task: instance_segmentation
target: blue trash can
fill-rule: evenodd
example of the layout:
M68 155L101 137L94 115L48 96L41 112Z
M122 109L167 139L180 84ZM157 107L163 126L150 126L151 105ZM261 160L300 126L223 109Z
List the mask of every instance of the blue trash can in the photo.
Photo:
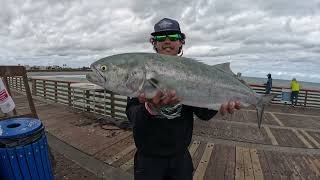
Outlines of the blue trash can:
M52 170L51 163L49 158L48 147L46 136L44 131L44 127L39 119L29 118L12 118L0 122L0 179L11 180L53 180L54 178Z

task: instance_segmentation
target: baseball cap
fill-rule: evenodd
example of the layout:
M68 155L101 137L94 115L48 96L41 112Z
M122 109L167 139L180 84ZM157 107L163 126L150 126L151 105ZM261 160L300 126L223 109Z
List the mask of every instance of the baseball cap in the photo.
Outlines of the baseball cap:
M167 18L164 18L158 22L154 25L154 32L150 34L153 36L158 35L160 35L174 33L178 33L182 35L183 39L185 38L185 34L181 32L179 22L175 20Z

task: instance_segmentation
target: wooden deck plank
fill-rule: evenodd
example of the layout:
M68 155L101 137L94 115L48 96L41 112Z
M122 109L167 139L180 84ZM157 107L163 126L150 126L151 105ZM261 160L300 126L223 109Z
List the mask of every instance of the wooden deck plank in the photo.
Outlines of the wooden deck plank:
M301 159L297 159L297 156L291 155L290 158L291 161L290 161L293 165L294 168L298 173L303 180L306 179L305 175L305 171L303 169L300 165L301 161L300 163Z
M275 137L271 131L269 127L264 126L264 128L267 133L267 134L271 141L272 145L279 145Z
M207 143L203 142L200 142L200 144L195 153L194 152L194 156L192 157L194 169L198 169L197 168L202 157L204 151L206 147Z
M112 166L116 167L120 167L122 165L126 163L132 159L133 159L136 152L136 149L135 149L131 151L130 152L123 156L119 159L113 163L112 162Z
M320 124L318 120L314 119L314 116L306 115L302 115L305 113L299 114L295 114L283 113L285 114L274 113L277 117L285 126L290 127L299 128L297 127L304 128L318 129L320 128ZM314 112L316 112L315 110Z
M252 162L254 177L255 180L264 180L264 178L261 167L259 159L257 152L257 150L255 149L250 149L250 153Z
M134 166L134 157L132 158L128 161L120 166L120 170L121 169L125 171L127 171Z
M112 164L116 161L120 159L122 157L134 150L136 148L135 144L132 144L130 145L121 151L110 158L104 161L106 163L111 165Z
M203 179L208 180L213 179L211 178L224 180L224 174L226 166L227 160L228 160L227 153L228 155L228 150L227 146L219 145L215 145L209 161L208 160L208 165Z
M236 159L235 176L235 180L245 180L245 172L244 167L245 169L244 160L244 148L240 147L237 146L236 149Z
M208 164L208 162L211 156L213 150L214 144L212 143L207 143L206 147L203 154L200 162L194 174L193 179L196 180L202 180L205 174Z
M315 173L315 176L318 176L320 179L320 171L315 163L314 163L310 157L303 157L303 158L306 163L307 164L308 164L310 169Z
M252 161L251 157L250 150L249 148L243 148L243 152L244 166L245 180L253 180L255 179L254 176Z
M281 160L285 165L287 168L286 174L291 178L291 179L296 180L302 179L301 174L297 171L292 162L292 160L289 155L282 155L281 158L282 158Z
M316 176L317 176L313 169L312 168L311 164L307 161L305 161L305 158L311 158L307 156L309 155L300 155L302 156L297 156L299 164L302 168L303 170L303 174L305 178L306 176L306 179L317 179Z
M193 157L200 144L200 141L193 141L193 142L189 147L189 152L191 156L192 157Z
M302 132L315 146L320 149L320 143L318 142L310 135L304 130L301 129L300 132Z
M320 159L314 159L313 161L315 165L316 165L319 170L320 168Z
M269 113L279 125L280 126L284 126L284 124L273 114L275 113L270 112Z
M306 147L311 148L313 148L313 146L300 134L297 130L292 128L293 129L291 129L300 140L304 143Z
M235 179L235 175L236 157L235 157L236 155L235 148L236 150L235 146L228 146L228 152L227 157L228 157L225 170L224 174L225 180L233 180Z
M291 174L293 173L289 172L288 173L288 168L286 163L283 161L283 157L285 157L285 154L280 153L275 151L273 151L272 150L271 155L273 158L273 163L277 163L276 168L277 166L277 172L280 177L280 179L286 179L290 180L291 178Z
M274 157L272 153L272 151L264 151L266 159L267 162L270 170L272 180L276 180L281 179L281 177L279 171L279 163L278 161L274 159Z
M273 135L277 138L277 143L278 141L279 146L286 146L293 147L306 148L306 146L296 135L291 129L292 128L286 129L279 129L273 128L272 131Z
M110 146L108 146L94 154L95 157L100 160L105 161L110 158L115 154L119 153L121 151L126 147L129 146L134 143L133 137L132 134L122 139Z

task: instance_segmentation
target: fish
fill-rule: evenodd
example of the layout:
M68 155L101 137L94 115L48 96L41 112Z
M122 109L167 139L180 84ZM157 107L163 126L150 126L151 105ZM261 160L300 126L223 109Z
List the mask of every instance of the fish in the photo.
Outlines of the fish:
M256 93L247 83L232 72L229 62L215 65L209 65L194 59L183 57L166 55L155 53L124 53L109 56L101 59L89 65L93 72L87 74L87 80L117 94L129 97L138 97L140 93L144 93L146 98L151 98L155 95L157 91L161 91L165 93L168 90L175 90L177 96L182 98L181 104L197 107L219 110L222 104L231 101L239 101L242 107L247 107L252 105L256 108L257 114L257 121L259 129L263 118L264 109L275 96L271 94L264 95Z

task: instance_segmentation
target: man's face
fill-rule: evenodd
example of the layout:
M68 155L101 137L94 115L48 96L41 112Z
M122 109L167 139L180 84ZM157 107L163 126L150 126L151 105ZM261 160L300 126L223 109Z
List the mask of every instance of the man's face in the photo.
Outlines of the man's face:
M159 41L155 40L155 46L157 50L158 53L168 55L177 55L179 52L179 48L183 45L182 40L174 40L176 41L170 40L167 36L166 39L163 41Z

